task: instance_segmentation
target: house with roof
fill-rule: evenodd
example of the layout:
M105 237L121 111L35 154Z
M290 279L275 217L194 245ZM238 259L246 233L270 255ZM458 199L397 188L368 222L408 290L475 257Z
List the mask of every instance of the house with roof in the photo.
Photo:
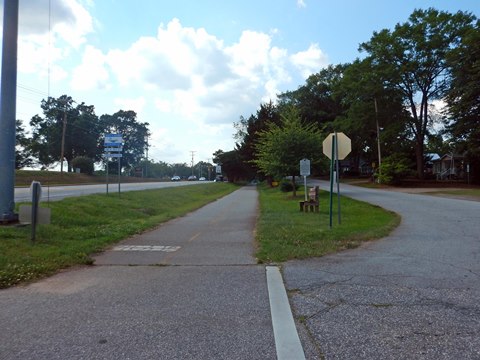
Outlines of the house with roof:
M438 158L431 160L432 164L432 171L435 176L437 180L449 180L464 179L465 175L465 164L463 155L456 154L450 153L452 154L446 154Z

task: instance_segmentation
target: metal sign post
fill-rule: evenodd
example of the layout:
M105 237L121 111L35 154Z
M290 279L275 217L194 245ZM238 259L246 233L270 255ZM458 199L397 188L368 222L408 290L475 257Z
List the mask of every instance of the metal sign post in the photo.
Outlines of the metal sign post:
M118 190L119 196L121 191L121 183L120 179L122 150L123 150L123 139L121 134L105 134L104 147L105 145L105 153L104 155L106 159L106 191L108 196L109 190L109 158L118 158Z
M339 160L343 160L351 151L351 139L341 132L335 132L328 135L323 142L323 153L331 160L330 169L330 228L332 228L332 219L333 197L333 184L334 178L337 182L338 213L338 223L341 223L340 191L339 178ZM335 160L336 162L336 169L335 166Z
M337 139L335 142L336 165L336 178L335 180L337 184L337 199L338 219L338 223L341 224L341 211L340 192L339 173L339 161L338 156L339 152L338 143L338 139L337 132L335 132L335 139Z
M121 167L121 157L118 157L118 193L120 197L121 189L120 190L121 185L120 185L121 183L120 177Z
M330 160L331 158L330 171L330 186L329 207L329 226L331 230L333 223L332 219L333 215L333 193L334 171L334 167L336 155L336 151L337 147L336 146L336 142L337 138L335 133L332 138L331 145L331 155Z
M310 160L308 159L302 159L300 162L300 175L304 177L304 185L305 197L305 201L308 201L307 196L307 184L306 179L310 174Z
M36 234L36 230L38 214L38 207L41 196L42 191L40 182L36 181L32 181L30 189L32 197L31 218L31 241L35 243Z

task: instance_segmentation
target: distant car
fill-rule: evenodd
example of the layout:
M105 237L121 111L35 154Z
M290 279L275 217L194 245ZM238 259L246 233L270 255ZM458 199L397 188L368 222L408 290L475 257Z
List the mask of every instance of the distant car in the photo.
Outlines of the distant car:
M180 176L173 176L171 179L171 181L180 181L181 180Z
M214 181L217 182L222 182L224 181L224 177L221 175L217 175Z
M201 177L200 176L199 181L206 181L206 178L205 177Z
M192 175L188 177L188 181L196 181L197 179L198 178L194 175Z

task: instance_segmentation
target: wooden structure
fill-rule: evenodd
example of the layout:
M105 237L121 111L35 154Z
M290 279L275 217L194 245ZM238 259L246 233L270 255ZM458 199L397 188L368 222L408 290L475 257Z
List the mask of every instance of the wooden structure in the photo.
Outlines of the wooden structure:
M310 188L309 190L308 197L308 201L300 201L299 203L301 212L319 212L319 188L320 187L316 186L314 188Z

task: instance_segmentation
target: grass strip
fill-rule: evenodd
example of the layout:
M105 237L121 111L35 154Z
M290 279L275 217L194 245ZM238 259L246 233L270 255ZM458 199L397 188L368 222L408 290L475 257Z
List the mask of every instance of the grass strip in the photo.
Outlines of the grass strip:
M259 187L260 193L260 215L257 225L257 235L256 235L258 250L256 255L259 262L282 262L287 260L321 256L342 250L359 246L362 242L380 238L389 234L400 222L400 217L396 214L379 207L341 196L341 224L338 225L336 209L337 200L335 195L333 226L331 230L329 226L329 193L320 191L320 213L304 213L299 211L299 201L304 199L303 192L299 192L296 198L281 192L278 188L269 188L263 185Z
M0 288L4 288L44 277L71 266L92 263L91 254L101 251L112 244L133 235L155 227L161 223L180 216L199 208L237 189L236 185L225 183L213 183L153 190L125 192L120 195L99 194L66 199L56 202L50 202L52 224L37 226L36 241L33 245L30 239L31 227L0 226Z

